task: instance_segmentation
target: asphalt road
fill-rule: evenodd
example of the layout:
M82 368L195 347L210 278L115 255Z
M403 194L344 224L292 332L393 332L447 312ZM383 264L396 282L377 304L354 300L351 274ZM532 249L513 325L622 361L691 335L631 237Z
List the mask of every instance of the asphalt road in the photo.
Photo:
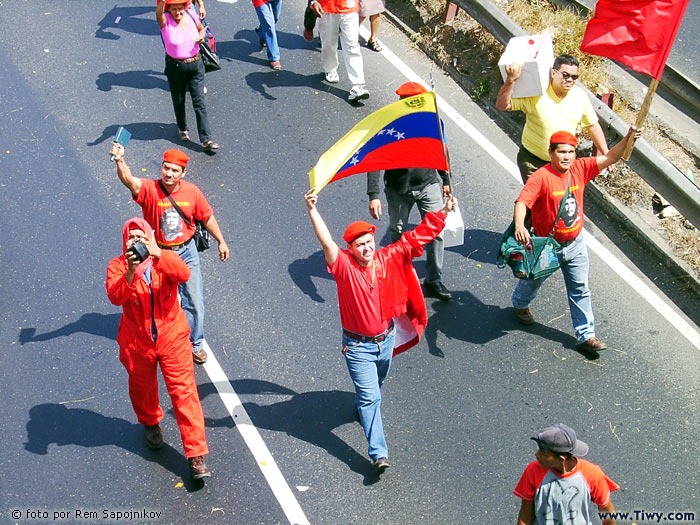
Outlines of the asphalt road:
M254 12L249 2L207 4L225 69L207 76L209 113L221 153L209 158L194 144L188 177L206 193L232 249L231 261L219 263L212 249L204 255L208 343L310 524L388 523L393 524L514 523L520 501L511 492L535 450L529 438L537 429L560 420L572 426L591 447L590 458L623 487L612 499L619 511L692 511L700 521L699 420L698 304L667 305L677 321L664 318L640 294L646 286L664 303L665 297L596 226L589 231L641 281L631 286L596 253L591 252L591 284L599 335L611 348L595 360L576 353L561 276L551 278L532 308L539 323L525 331L514 322L509 298L516 281L493 263L498 242L508 222L520 183L485 150L490 143L514 160L517 148L448 77L433 69L439 94L464 117L460 127L444 113L455 187L466 225L465 245L446 251L444 280L456 297L450 304L428 298L429 326L421 344L395 360L384 390L384 417L393 468L379 481L371 471L361 427L354 422L352 386L341 356L336 295L305 212L302 195L309 185L306 173L320 155L361 118L395 99L393 90L407 79L382 55L363 50L371 98L358 108L344 101L349 87L341 65L341 83L331 87L321 80L318 49L300 38L303 0L286 1L279 30L284 72L271 72L256 45ZM202 487L191 484L167 393L162 389L166 449L149 452L128 400L126 374L117 358L116 333L120 311L109 304L104 289L105 266L121 249L121 224L141 212L118 181L106 151L118 124L133 132L126 159L135 174L156 178L163 149L179 147L152 3L125 1L112 8L103 3L19 1L1 11L5 60L0 62L0 334L4 415L0 433L0 522L38 523L64 517L64 522L118 522L109 512L148 511L148 517L134 522L272 524L291 522L264 474L271 465L259 463L237 429L205 368L196 368L214 476ZM368 219L364 177L356 176L335 183L322 191L318 207L337 238L350 220ZM424 79L433 67L401 34L384 25L381 40ZM381 218L377 235L386 241L387 217ZM692 325L690 340L679 331L683 322ZM415 262L421 276L425 261Z

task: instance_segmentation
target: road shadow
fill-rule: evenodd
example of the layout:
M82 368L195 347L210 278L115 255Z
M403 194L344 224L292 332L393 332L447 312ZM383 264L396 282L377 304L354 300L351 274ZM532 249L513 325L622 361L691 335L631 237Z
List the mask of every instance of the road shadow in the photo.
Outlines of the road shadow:
M202 146L192 141L184 142L178 139L177 125L173 123L141 122L122 124L131 134L131 140L149 141L160 140L165 140L175 144L178 148L183 150L187 149L197 152L203 152ZM115 124L106 127L103 131L101 135L91 142L86 143L89 146L95 146L107 141L112 141L117 130L120 126Z
M42 342L47 341L59 337L67 337L77 333L85 333L102 337L116 341L119 323L121 317L121 313L108 314L92 313L88 313L82 315L78 320L67 324L58 329L40 334L36 334L36 328L21 328L19 335L19 341L22 346L27 343Z
M286 70L280 71L270 71L249 73L245 78L246 82L250 88L261 94L266 100L277 100L277 98L267 91L269 89L295 87L305 87L311 90L326 92L339 98L347 102L348 92L333 86L328 85L322 82L323 76L320 74L315 74L305 75ZM359 106L362 103L347 103Z
M473 229L469 229L464 231L464 242L462 245L446 248L447 251L454 252L463 255L465 258L485 264L496 264L496 258L503 232L494 232L489 230Z
M115 7L108 11L100 22L97 23L98 27L95 33L95 37L100 39L117 40L122 37L110 29L148 36L160 36L160 31L158 25L155 19L155 4L151 7Z
M299 393L280 385L266 381L251 379L231 381L232 388L240 395L262 395L289 396L289 399L271 404L259 404L255 402L244 402L243 406L256 427L286 434L326 450L329 454L345 464L353 471L363 476L365 485L372 485L380 479L373 469L370 459L358 452L333 433L334 429L349 423L355 423L355 393L335 390ZM204 418L207 427L233 427L233 421L230 416L218 419ZM216 392L215 386L210 383L199 386L200 399ZM362 433L362 428L357 424L357 431Z
M26 451L39 455L47 455L50 445L54 444L58 446L73 445L90 448L108 446L115 446L140 457L149 462L157 463L165 469L181 479L189 493L202 489L203 484L190 480L188 463L185 457L168 444L155 452L145 446L143 426L118 418L104 416L91 410L80 408L68 408L64 405L51 403L33 406L29 412L29 420L26 426L28 439L24 446Z
M316 302L322 303L326 301L318 292L317 288L311 277L317 277L329 280L332 280L332 276L327 272L323 250L319 251L304 259L297 259L288 265L288 272L295 285L306 295Z
M99 75L96 81L96 86L99 91L108 92L115 86L121 86L138 89L160 89L164 91L169 91L169 86L164 73L153 70L141 70L137 71L127 71L120 73L106 72Z
M596 360L600 357L598 353L582 352L576 348L576 338L565 332L538 322L530 326L523 326L515 320L513 308L485 304L467 291L452 291L453 301L445 302L437 300L431 305L434 311L430 316L425 332L425 338L431 355L442 358L447 357L437 341L439 333L449 338L480 346L482 346L513 331L523 331L535 334L545 339L556 342L589 360Z

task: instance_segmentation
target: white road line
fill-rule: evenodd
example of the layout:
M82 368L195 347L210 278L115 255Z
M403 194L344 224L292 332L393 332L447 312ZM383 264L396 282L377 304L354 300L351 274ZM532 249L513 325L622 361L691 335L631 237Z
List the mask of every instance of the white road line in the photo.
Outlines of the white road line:
M700 333L681 316L677 313L656 293L598 241L593 236L589 231L584 229L584 233L587 245L592 250L621 278L633 289L637 292L674 327L697 348L700 349ZM441 115L446 115L452 120L479 146L485 151L520 183L521 177L516 164L505 155L480 132L463 117L448 103L438 94L437 98ZM430 89L428 85L404 62L385 46L380 53L401 73L410 81L418 82ZM369 36L369 30L363 26L359 29L361 36L366 40Z
M203 366L235 424L237 429L249 448L287 518L292 525L309 525L309 522L266 445L250 419L233 387L208 344L204 340L203 347L208 355L208 360Z

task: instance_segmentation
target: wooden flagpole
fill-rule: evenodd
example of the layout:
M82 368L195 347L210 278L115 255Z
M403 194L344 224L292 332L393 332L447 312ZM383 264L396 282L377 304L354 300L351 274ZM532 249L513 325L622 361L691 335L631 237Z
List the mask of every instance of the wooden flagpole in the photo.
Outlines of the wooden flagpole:
M652 77L648 90L635 123L636 129L642 129L652 102L652 100L659 84L659 80ZM629 160L636 141L633 134L629 139L622 156L625 161Z

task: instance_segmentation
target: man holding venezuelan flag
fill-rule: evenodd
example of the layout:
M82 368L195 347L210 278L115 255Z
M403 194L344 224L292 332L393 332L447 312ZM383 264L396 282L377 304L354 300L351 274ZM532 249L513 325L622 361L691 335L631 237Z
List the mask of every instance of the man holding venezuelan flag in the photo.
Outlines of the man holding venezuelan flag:
M368 441L368 453L376 472L380 474L389 467L388 452L381 416L381 387L389 372L392 356L416 344L427 323L426 307L416 272L412 265L412 259L423 254L423 246L432 241L443 230L448 212L456 208L457 200L450 195L440 211L427 213L420 224L413 230L403 234L399 240L377 251L375 247L375 226L363 221L352 222L347 228L343 236L348 248L342 251L334 241L316 206L318 198L316 188L312 187L304 196L314 231L322 246L328 271L336 281L341 322L343 330L342 349L356 393L355 406Z

